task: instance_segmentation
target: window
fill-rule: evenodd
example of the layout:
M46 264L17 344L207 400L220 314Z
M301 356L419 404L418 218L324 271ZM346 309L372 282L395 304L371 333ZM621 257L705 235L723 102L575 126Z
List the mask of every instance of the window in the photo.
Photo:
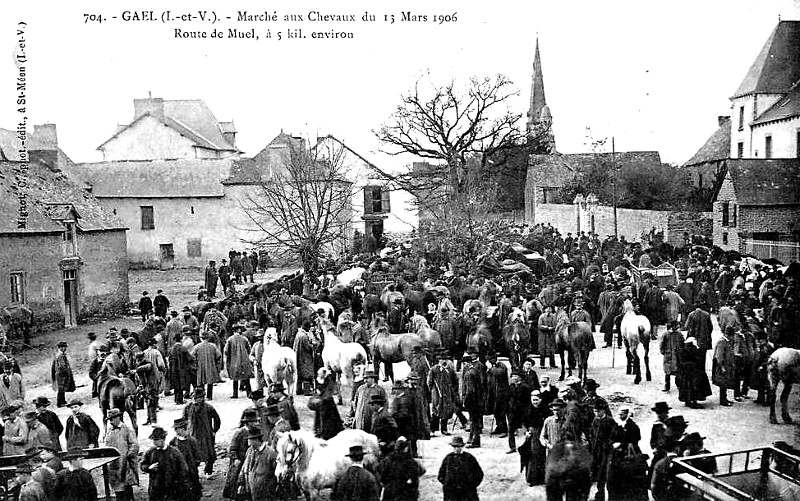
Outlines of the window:
M737 158L743 158L744 154L744 143L742 142L738 142L737 147Z
M381 187L377 186L371 188L372 194L372 205L373 213L383 213L382 202L382 191Z
M64 222L65 226L65 230L63 234L63 256L73 256L77 255L77 247L75 239L76 237L76 222Z
M10 273L11 297L11 303L25 303L24 284L24 279L23 272L18 271Z
M729 210L730 206L729 202L725 201L727 202L721 202L722 222L722 226L729 226Z
M772 137L773 136L769 135L765 137L765 158L770 159L768 158L772 158Z
M703 188L703 176L701 172L699 172L698 175L698 188Z
M187 239L187 257L202 257L202 243L200 238L194 239Z
M140 206L141 212L141 230L150 230L155 229L154 218L154 211L153 206Z
M732 204L729 211L730 213L730 222L729 226L733 227L737 227L738 205L734 204Z
M563 203L561 199L560 188L543 188L543 196L544 200L543 203L548 204L556 204Z
M739 111L738 130L741 131L744 129L744 106L740 106Z
M191 214L195 214L195 211L193 206L190 206L190 212Z
M722 235L722 244L724 245L728 245L728 234L727 232L723 232Z

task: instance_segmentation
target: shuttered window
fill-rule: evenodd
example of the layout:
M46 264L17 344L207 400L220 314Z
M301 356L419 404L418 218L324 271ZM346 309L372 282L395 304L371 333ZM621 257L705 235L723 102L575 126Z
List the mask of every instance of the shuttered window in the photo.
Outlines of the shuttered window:
M721 203L722 221L722 226L729 226L729 219L730 206L729 202L726 201Z
M187 239L187 257L202 257L202 242L200 238L194 239Z
M140 206L141 214L141 230L150 230L155 229L154 218L154 211L153 206Z

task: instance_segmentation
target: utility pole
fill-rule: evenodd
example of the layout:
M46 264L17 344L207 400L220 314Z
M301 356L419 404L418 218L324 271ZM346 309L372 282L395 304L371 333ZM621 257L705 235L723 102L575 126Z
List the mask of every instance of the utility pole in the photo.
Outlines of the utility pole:
M616 185L617 171L615 157L615 139L612 135L612 187L613 209L614 236L618 241L618 227L617 204L617 196Z

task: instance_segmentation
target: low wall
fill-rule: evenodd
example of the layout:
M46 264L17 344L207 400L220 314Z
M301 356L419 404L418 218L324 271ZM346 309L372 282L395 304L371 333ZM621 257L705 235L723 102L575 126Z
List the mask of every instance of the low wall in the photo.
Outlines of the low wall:
M617 230L619 236L624 236L628 241L641 240L642 233L649 234L652 229L657 233L662 232L667 243L682 247L684 240L684 232L694 235L710 236L712 231L711 213L701 212L660 211L617 208ZM587 209L579 212L575 204L539 204L534 208L535 220L531 224L550 223L564 235L570 232L574 234L579 231L589 231L592 227L592 216ZM609 206L598 206L593 213L595 231L602 238L614 234L614 209Z

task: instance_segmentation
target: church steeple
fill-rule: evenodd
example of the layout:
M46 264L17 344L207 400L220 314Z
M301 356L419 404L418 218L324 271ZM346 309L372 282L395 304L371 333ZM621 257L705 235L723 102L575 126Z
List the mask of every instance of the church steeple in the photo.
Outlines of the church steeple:
M541 121L542 117L542 112L546 106L546 102L541 62L539 47L538 36L536 42L535 55L533 65L533 74L529 110L527 116L527 132L532 132L534 125Z

